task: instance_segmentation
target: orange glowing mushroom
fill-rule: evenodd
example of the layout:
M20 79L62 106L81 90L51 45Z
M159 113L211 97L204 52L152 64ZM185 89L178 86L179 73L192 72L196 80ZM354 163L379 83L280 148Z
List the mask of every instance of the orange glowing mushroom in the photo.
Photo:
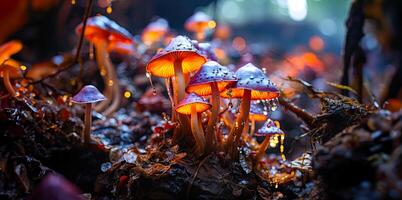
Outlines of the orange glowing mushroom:
M209 16L203 12L197 12L189 18L187 20L185 23L185 27L187 31L194 32L195 34L195 38L199 41L203 41L205 38L205 33L208 29L212 29L216 27L216 22Z
M200 156L204 153L205 149L205 143L206 143L202 127L201 128L201 123L199 123L198 113L201 113L211 108L211 104L209 104L206 100L194 93L190 93L177 105L175 109L179 113L192 116L191 117L191 131L195 140L196 144L195 149L195 153Z
M141 39L146 45L150 46L154 44L155 43L160 42L162 38L166 35L169 30L169 26L168 21L162 18L160 18L155 21L154 21L147 25L147 26L143 31L141 35Z
M215 131L215 126L218 120L219 115L220 101L220 93L227 89L237 81L237 79L234 75L227 67L223 66L218 63L214 61L209 61L202 65L200 69L192 78L186 88L186 92L189 93L193 92L201 96L206 96L211 95L212 110L212 114L207 127L206 131L207 145L207 149L212 149L217 141L217 139L214 133Z
M266 121L268 117L264 114L264 110L255 102L252 102L250 106L249 120L251 121L250 136L253 136L255 129L255 122L257 122Z
M284 133L275 123L275 122L270 119L267 119L267 120L264 124L255 134L257 136L263 136L265 137L264 141L260 144L256 157L257 162L265 153L269 145L270 141L270 137L274 135L284 135Z
M87 40L94 44L96 51L96 58L102 75L103 67L106 69L106 75L102 77L104 77L104 83L106 88L105 93L104 91L107 100L96 106L94 110L100 111L104 111L103 114L108 115L114 112L118 107L121 101L121 97L118 79L115 69L109 57L108 49L108 45L112 44L122 44L133 45L133 36L125 29L119 25L115 22L104 16L96 16L88 18L87 24L84 35ZM82 31L83 24L79 24L76 29L76 33L79 35ZM112 100L111 105L104 112L105 107L109 105Z
M21 50L23 46L21 42L19 41L14 40L6 43L0 46L0 71L3 78L3 81L4 85L11 96L16 96L16 93L10 81L10 77L21 77L22 75L21 71L19 69L20 64L16 61L9 58L13 55L17 53Z
M174 103L177 105L178 102L184 98L184 94L185 82L183 74L187 74L196 71L206 62L206 58L200 54L198 52L191 42L191 40L184 36L178 36L173 38L167 47L159 52L151 59L147 65L146 69L148 73L154 76L163 78L167 78L174 77L175 80L174 85Z
M11 65L6 63L2 63L4 64L0 65L0 73L3 79L3 83L5 87L11 96L13 97L17 96L17 94L10 80L10 78L20 78L22 77L22 73L20 70L20 65Z
M236 157L237 153L237 144L239 143L242 131L244 127L245 122L248 120L250 108L250 100L268 100L273 99L279 97L279 92L275 85L269 80L262 70L250 63L248 63L242 67L237 70L235 74L238 79L236 85L227 92L221 93L221 96L227 98L241 98L240 112L236 119L235 124L230 131L226 147L226 151L231 153L232 158Z

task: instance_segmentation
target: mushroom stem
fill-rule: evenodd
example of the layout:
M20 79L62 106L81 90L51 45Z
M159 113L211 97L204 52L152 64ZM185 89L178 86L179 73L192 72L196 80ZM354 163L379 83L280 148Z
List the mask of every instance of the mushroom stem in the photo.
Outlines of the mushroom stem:
M105 40L100 40L99 40L95 42L94 43L96 51L96 58L101 75L103 79L105 88L103 92L106 98L106 100L102 102L95 106L95 110L98 112L102 111L109 105L113 98L112 99L113 93L113 85L109 85L109 78L111 75L109 71L110 66L108 67L106 66L110 64L110 61L108 64L107 61L109 56L107 52L107 44ZM105 68L106 70L106 74L102 75L102 69Z
M171 89L170 78L165 78L165 86L168 94L169 100L170 100L172 109L174 110L175 105L174 102L171 92Z
M182 69L182 61L178 59L174 62L174 72L175 74L173 84L173 94L174 104L177 105L184 98L185 94L185 81ZM189 131L189 121L187 117L183 115L178 113L177 114L175 110L171 110L174 111L171 115L176 117L176 121L180 123L180 127L176 132L175 130L175 134L174 138L179 138L182 136L183 132L187 132L188 129Z
M256 155L256 161L260 160L261 158L265 153L269 145L270 140L270 136L266 136L264 140L260 145L258 151Z
M230 109L231 109L229 105L227 105L227 107L223 110L227 110L224 112L221 112L220 114L222 117L224 123L228 128L229 130L232 129L234 122L235 119L232 113L228 111ZM221 102L219 103L224 104L224 102Z
M204 134L202 130L202 128L200 128L199 123L198 115L196 111L196 107L197 106L193 105L191 107L191 131L192 133L196 143L195 148L195 153L200 156L204 153L205 147L205 141Z
M99 63L100 63L106 68L107 76L106 76L108 80L106 81L107 86L112 93L111 93L110 97L112 101L111 105L108 107L106 109L102 114L106 116L109 116L119 108L121 100L121 96L120 92L119 83L117 75L115 68L112 63L108 54L105 41L104 40L102 45L102 42L96 42L95 45L97 47L97 51L99 51L99 55L97 52L97 58ZM102 56L99 59L98 56Z
M16 92L12 85L10 81L9 73L6 69L3 73L3 82L5 87L11 96L14 97L16 96Z
M114 72L112 80L113 78L114 82L113 80L113 87L112 85L113 91L113 99L112 103L102 114L106 116L109 116L115 112L119 108L121 100L121 95L118 80L116 72L115 74Z
M250 105L251 95L251 91L244 88L242 101L240 107L240 112L236 119L235 125L232 128L229 134L229 136L227 142L227 147L226 149L227 153L230 153L232 159L236 157L237 157L237 149L236 151L237 146L236 146L239 142L244 125L244 124L247 120L249 115Z
M250 138L252 138L254 134L255 130L255 119L251 119L251 123L250 134Z
M184 97L185 93L184 89L185 85L184 74L183 76L182 65L182 61L180 60L176 60L174 63L174 69L175 77L174 75L175 80L174 91L174 102L176 106Z
M85 118L84 122L85 124L82 137L84 138L84 144L88 144L90 143L90 139L92 122L92 103L88 103L86 104L85 105Z
M215 147L217 142L216 134L215 133L215 129L218 118L219 113L220 103L219 91L218 86L216 82L212 82L211 85L212 94L211 95L211 102L212 106L211 111L212 112L211 117L208 123L206 131L206 147L208 151L212 151Z
M246 121L242 132L242 136L245 141L249 136L249 132L250 126L249 121Z

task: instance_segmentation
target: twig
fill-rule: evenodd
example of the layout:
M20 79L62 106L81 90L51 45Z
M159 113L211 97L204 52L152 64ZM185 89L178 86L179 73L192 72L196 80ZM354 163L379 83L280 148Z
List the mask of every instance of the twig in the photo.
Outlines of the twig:
M288 100L281 97L278 100L281 105L285 108L291 111L298 117L301 119L310 127L312 126L316 118L309 113L303 109L302 109L290 102Z

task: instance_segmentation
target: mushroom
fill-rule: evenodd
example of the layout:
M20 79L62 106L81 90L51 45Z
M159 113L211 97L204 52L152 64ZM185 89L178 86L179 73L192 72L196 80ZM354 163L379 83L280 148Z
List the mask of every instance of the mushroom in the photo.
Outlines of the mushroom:
M217 122L219 117L220 103L220 93L228 88L236 82L237 80L233 73L227 67L223 66L218 63L214 61L209 61L202 65L200 69L192 78L186 88L186 92L189 93L193 92L201 96L211 95L212 113L211 117L209 120L208 125L206 131L207 145L207 149L212 149L217 141L215 133L215 126Z
M254 133L255 129L255 122L258 121L266 121L268 117L264 114L264 110L257 103L253 101L250 106L249 120L251 121L250 136L252 137Z
M270 119L267 119L267 120L264 124L255 134L257 136L263 136L265 137L264 141L260 144L256 157L257 162L265 153L270 143L270 140L271 136L276 135L284 135L284 133L275 123L275 122Z
M147 74L153 75L159 77L166 78L170 78L174 79L173 84L173 104L176 105L184 98L185 92L185 82L184 75L188 75L188 74L197 70L206 62L206 58L199 54L193 45L190 39L184 36L177 36L170 41L169 45L155 55L149 62L146 67ZM184 116L176 115L174 108L172 105L172 110L173 118L181 124L180 128L175 130L179 135L175 134L176 136L180 136L182 132L188 128L188 120ZM167 90L170 91L170 87L167 83ZM169 79L166 79L168 83Z
M56 65L52 62L41 62L39 63L33 64L26 74L26 76L25 77L33 81L37 81L45 77L55 73L57 72L57 65Z
M4 64L0 65L0 72L3 79L3 83L5 87L8 92L12 97L16 97L17 95L17 93L14 88L12 82L11 84L10 78L18 78L22 77L22 73L20 70L19 65L13 64L10 63L12 62L8 62L6 63L2 63Z
M135 52L134 45L129 43L121 42L117 41L115 42L110 42L107 48L107 51L110 52L115 52L119 54L126 55L133 55Z
M197 52L190 39L184 36L178 36L173 38L167 47L159 52L151 59L147 65L146 69L148 73L155 76L165 78L174 77L175 80L174 85L174 103L177 105L178 102L183 99L185 92L184 93L185 82L183 74L187 74L193 72L197 70L206 62L206 58Z
M89 144L90 140L91 129L92 123L92 110L93 104L105 100L105 97L95 86L91 85L86 85L73 97L71 101L74 103L81 104L85 104L85 124L84 129L82 133L82 138L84 138L84 142L85 144Z
M243 128L245 123L248 119L250 108L250 100L268 100L276 98L279 96L279 91L275 86L266 76L263 71L252 64L248 63L236 71L235 75L238 79L238 80L235 86L228 91L232 92L225 92L221 93L221 96L227 98L242 98L241 104L239 109L240 113L238 115L236 119L235 124L230 131L226 145L226 151L230 153L233 158L237 156L237 146L233 144L238 144L240 139Z
M148 24L146 28L143 31L141 35L141 39L146 45L151 46L156 43L160 42L162 38L169 30L169 26L168 21L162 18L160 18Z
M205 42L201 43L198 43L198 42L194 40L194 46L198 49L201 54L205 56L208 60L217 61L218 61L218 59L214 51L215 51L214 47L209 43Z
M190 115L191 117L191 131L195 140L196 143L195 148L195 153L200 156L204 153L205 149L205 139L203 131L198 114L203 112L211 108L211 104L200 96L194 93L189 93L175 108L175 110L179 113L186 115Z
M16 96L16 93L10 81L10 76L13 77L18 77L22 76L22 74L19 70L19 64L18 62L11 59L10 58L12 55L17 53L21 50L23 46L21 42L16 40L12 40L0 46L0 70L4 85L11 96Z
M14 54L18 53L23 47L22 43L21 42L16 40L12 40L0 46L0 64L2 64Z
M203 12L196 12L195 14L190 17L186 20L185 25L186 30L190 31L195 33L195 38L199 41L203 41L205 38L205 33L208 29L212 29L216 27L216 22L212 20L210 16L207 15Z
M107 100L100 104L95 107L95 110L100 111L104 110L112 101L111 110L116 109L120 103L121 97L116 71L110 59L107 49L110 44L119 43L123 43L129 45L133 43L133 36L125 29L113 21L108 18L104 16L100 16L96 16L88 18L86 27L84 35L87 40L95 46L96 52L96 59L99 66L100 71L103 76L104 82L106 88L104 92L106 96ZM81 35L83 24L77 25L76 33ZM109 112L105 114L111 114Z

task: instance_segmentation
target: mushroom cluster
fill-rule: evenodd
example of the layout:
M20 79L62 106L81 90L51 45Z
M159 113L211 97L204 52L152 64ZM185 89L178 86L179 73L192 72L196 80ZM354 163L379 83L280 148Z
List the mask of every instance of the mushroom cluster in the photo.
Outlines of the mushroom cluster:
M239 68L236 72L232 72L229 68L209 59L193 45L199 42L194 42L184 36L177 36L171 40L169 44L155 55L148 63L146 68L148 74L158 77L165 78L167 92L173 91L173 95L170 94L172 103L172 118L178 125L175 129L174 136L175 142L189 141L183 138L188 137L190 131L194 142L194 153L199 156L205 155L217 151L224 151L231 159L238 159L238 148L243 142L247 142L254 134L256 121L264 121L268 118L263 110L254 103L251 110L250 105L252 101L268 101L273 100L279 97L279 91L262 70L254 65L249 63ZM223 107L230 108L224 99L238 99L240 103L238 115L223 119L222 115L227 109L222 109ZM229 135L223 136L219 125L222 120L228 121L229 126L225 127L229 130ZM260 152L266 152L265 142L261 145ZM196 26L188 23L193 19L189 19L187 26ZM205 30L199 27L191 30ZM194 23L198 26L202 26L201 22ZM251 122L251 130L249 130L249 122ZM209 98L209 102L204 99L203 97ZM206 125L202 122L207 122Z
M224 153L230 158L234 160L238 159L239 149L243 144L255 142L252 136L271 135L283 135L278 131L274 133L267 133L265 129L276 129L269 120L263 127L255 133L255 123L268 120L267 112L258 105L260 101L270 101L279 97L279 91L269 79L263 70L251 63L247 63L236 70L222 65L222 57L216 56L215 44L206 41L206 33L215 28L216 22L203 12L197 12L186 21L185 28L196 35L194 39L180 35L170 38L170 33L168 22L164 19L160 18L152 22L136 37L112 20L102 15L90 17L76 27L75 32L89 42L90 60L94 48L98 70L103 80L103 90L102 94L94 85L86 85L77 94L70 99L72 103L85 105L85 125L82 132L82 139L85 144L91 143L92 110L99 112L106 117L112 117L125 101L121 101L123 96L127 99L133 94L128 90L122 92L119 85L124 86L130 80L119 81L123 73L118 74L109 54L113 52L130 56L141 61L138 66L145 64L146 76L151 80L151 76L163 78L170 101L171 107L171 124L174 124L172 141L184 147L192 147L194 154L198 157L202 157L212 153ZM44 78L56 77L60 71L66 69L60 65L74 65L76 61L81 68L80 74L84 66L80 56L76 56L76 60L72 61L72 55L54 57L52 61L33 64L26 72L22 73L20 63L9 58L22 49L22 44L16 40L0 46L0 72L3 79L4 86L10 95L14 97L19 95L10 79L15 78L20 78L40 83ZM155 98L154 102L149 105L145 101L150 101L146 95L151 95L149 91L140 98L138 106L145 105L149 107L157 103L160 107L153 110L164 110L165 101ZM266 139L259 147L258 160L265 152L270 140ZM93 84L92 79L81 84Z

